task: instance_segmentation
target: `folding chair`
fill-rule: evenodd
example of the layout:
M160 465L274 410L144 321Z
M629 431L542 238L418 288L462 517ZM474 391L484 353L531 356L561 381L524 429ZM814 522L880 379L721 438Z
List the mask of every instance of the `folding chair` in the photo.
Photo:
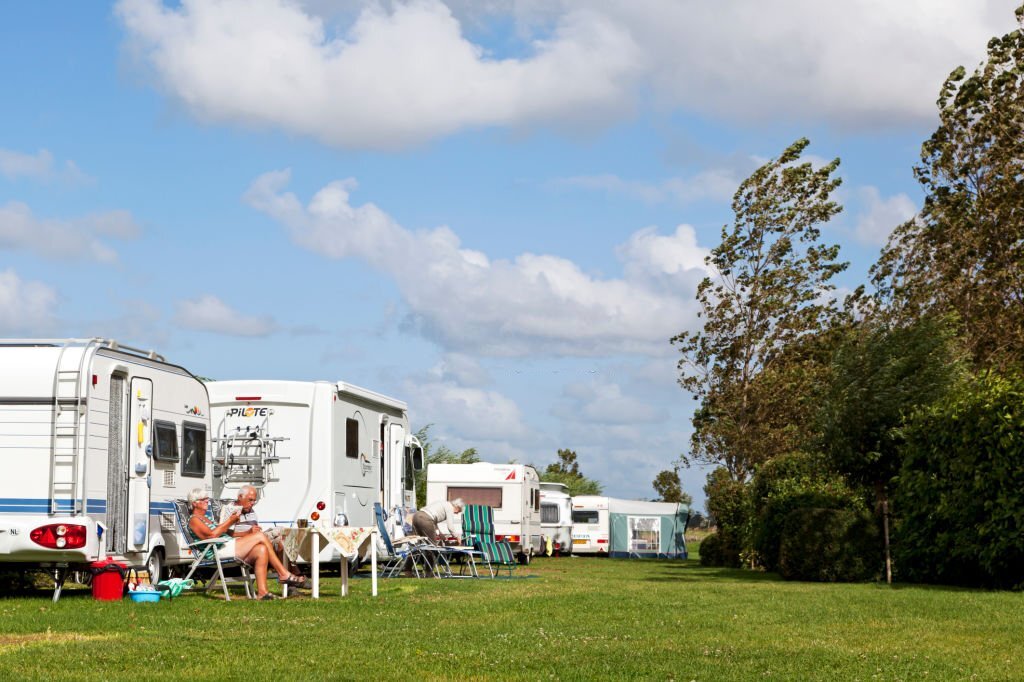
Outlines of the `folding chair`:
M508 570L510 577L517 564L515 556L508 541L503 539L497 541L494 532L493 510L490 506L482 505L466 505L462 511L463 523L463 537L465 542L473 547L487 566L492 579L501 570Z
M211 571L210 577L207 581L205 590L209 591L220 581L226 601L230 601L228 584L243 583L248 599L255 599L255 594L252 588L253 576L247 563L235 558L222 560L215 551L229 539L222 537L203 540L195 535L188 524L191 513L187 500L174 500L177 522L187 545L193 556L193 561L185 578L187 580L199 571ZM224 569L238 566L242 576L238 578L225 576ZM219 507L212 498L208 512L216 519L219 515Z
M386 526L383 509L378 501L374 506L374 513L380 536L386 550L387 557L378 564L378 572L381 578L400 577L408 565L417 578L433 575L438 575L435 562L428 561L426 539L420 536L408 536L395 541L391 536Z

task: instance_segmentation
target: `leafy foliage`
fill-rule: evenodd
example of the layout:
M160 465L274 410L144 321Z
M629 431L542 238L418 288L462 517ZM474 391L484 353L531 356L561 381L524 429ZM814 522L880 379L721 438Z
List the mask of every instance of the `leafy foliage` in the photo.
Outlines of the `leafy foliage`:
M821 456L803 452L794 452L776 457L760 467L751 483L748 492L753 513L751 539L757 562L768 570L780 570L781 548L785 534L786 519L795 511L814 508L849 509L864 509L863 497L849 487L842 476L828 473Z
M584 477L579 469L576 452L569 449L559 449L557 452L558 460L550 465L540 474L540 480L562 483L567 486L569 495L573 496L582 495L600 495L603 487L597 481Z
M456 463L467 464L481 461L476 448L469 448L461 452L453 451L443 444L435 448L434 443L430 440L429 432L432 425L428 424L417 431L415 435L423 446L424 462L424 469L416 474L415 479L417 507L422 508L426 503L426 481L427 467L432 463Z
M752 516L746 484L733 479L727 469L719 466L709 474L704 488L707 509L715 520L718 530L714 536L718 544L712 546L713 552L710 558L705 559L704 542L701 546L701 556L703 565L714 565L731 567L738 567L742 565L749 543L751 520Z
M832 176L839 164L838 159L818 169L798 160L809 142L800 138L778 157L759 168L739 186L732 203L735 219L731 228L722 227L721 241L705 261L715 276L703 279L696 293L705 322L702 331L682 333L671 339L683 356L678 365L681 385L700 399L690 453L682 459L723 465L735 480L745 480L759 463L776 451L765 447L764 417L771 412L776 396L771 381L785 380L785 374L771 374L785 355L783 351L829 323L837 311L827 294L833 287L829 280L847 265L836 261L839 246L819 245L820 227L842 209L829 197L841 182ZM759 374L767 378L758 384Z
M657 475L652 483L655 490L658 494L658 501L677 503L683 503L689 506L693 501L691 496L683 491L677 467L669 470L664 470Z
M1024 192L1020 191L1024 163L1024 31L1017 30L989 42L987 60L969 78L962 66L953 71L944 84L938 100L940 126L924 145L915 175L927 194L920 216L896 228L872 273L881 298L897 314L913 320L925 311L956 312L973 358L979 366L1005 367L1024 363ZM1018 22L1024 23L1024 5L1016 10Z
M788 579L833 582L847 582L874 579L878 574L883 560L879 551L878 527L874 518L866 508L804 508L793 509L783 518L781 543L779 550L779 574Z
M1002 587L1024 587L1024 396L1024 374L1002 376L989 372L962 386L944 401L914 414L905 430L904 462L894 494L896 569L899 576L907 580Z

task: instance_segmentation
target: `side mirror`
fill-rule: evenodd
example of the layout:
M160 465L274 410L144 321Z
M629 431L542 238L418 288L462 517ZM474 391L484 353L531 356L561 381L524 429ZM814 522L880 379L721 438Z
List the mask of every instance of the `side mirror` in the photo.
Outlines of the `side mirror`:
M416 471L422 471L424 467L423 456L423 452L421 448L413 448L412 453L413 469Z

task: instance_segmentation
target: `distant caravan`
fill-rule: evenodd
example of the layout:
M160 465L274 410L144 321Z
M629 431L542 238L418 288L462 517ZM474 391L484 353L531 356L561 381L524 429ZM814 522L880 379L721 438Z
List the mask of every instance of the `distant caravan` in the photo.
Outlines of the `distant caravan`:
M687 558L685 532L690 509L684 504L627 500L598 496L577 496L572 499L573 537L573 549L576 554L593 554L624 558Z
M0 340L0 465L5 473L0 482L0 563L15 567L53 569L56 601L68 571L85 571L90 563L108 557L148 568L153 582L159 581L168 566L187 562L191 556L175 523L173 499L186 497L191 488L211 485L209 400L204 384L186 369L170 363L156 353L97 339Z
M572 553L573 546L572 541L572 511L571 498L568 492L568 487L563 483L541 481L540 486L541 516L541 525L544 537L544 553L549 556L556 555L568 555Z
M460 498L467 504L479 504L493 507L495 535L508 540L520 563L529 564L532 558L542 552L542 534L539 478L535 469L528 465L478 462L470 464L432 463L427 468L427 503Z
M254 485L261 495L256 510L261 526L292 525L298 518L329 525L372 526L375 522L373 503L379 502L386 511L401 510L390 518L398 521L415 503L414 473L423 467L422 445L410 432L407 403L346 382L250 380L208 382L214 436L213 485L217 496L234 499L242 485Z

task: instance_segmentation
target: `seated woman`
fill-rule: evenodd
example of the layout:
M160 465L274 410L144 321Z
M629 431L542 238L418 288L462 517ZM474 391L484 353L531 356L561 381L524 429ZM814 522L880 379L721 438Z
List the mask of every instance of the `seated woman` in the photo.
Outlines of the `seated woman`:
M294 587L307 587L305 577L290 574L277 556L269 539L261 532L251 534L236 538L226 535L229 528L238 521L240 515L237 511L219 525L208 517L209 495L203 488L195 488L187 495L191 514L189 521L189 528L197 537L205 540L225 536L225 542L217 551L220 558L236 558L252 566L255 570L258 599L267 600L276 598L268 591L267 580L268 564L278 573L278 580L282 584Z

